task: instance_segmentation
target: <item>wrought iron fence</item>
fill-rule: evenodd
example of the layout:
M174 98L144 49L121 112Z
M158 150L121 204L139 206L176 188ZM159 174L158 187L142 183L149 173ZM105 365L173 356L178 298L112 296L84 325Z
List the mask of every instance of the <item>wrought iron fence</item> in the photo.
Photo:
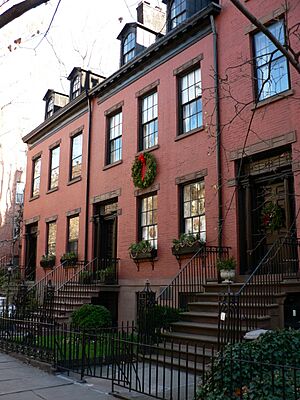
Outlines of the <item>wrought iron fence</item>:
M296 239L281 238L272 245L260 262L237 293L228 292L220 296L219 301L219 346L229 343L233 343L240 340L245 332L267 326L272 307L276 306L276 297L282 290L281 284L285 279L298 278L300 242Z
M112 384L112 391L128 390L162 400L213 400L217 398L229 400L233 399L268 398L287 400L300 400L300 360L294 365L277 364L263 357L264 348L261 355L237 351L232 348L217 353L213 347L208 348L199 344L190 344L171 341L152 344L139 342L136 327L128 323L118 327L102 329L95 332L81 331L75 327L58 326L57 324L42 323L38 320L19 320L12 318L0 317L0 350L20 353L35 359L52 364L58 370L78 374L82 379L88 376L110 380ZM263 397L263 393L268 393L268 397Z

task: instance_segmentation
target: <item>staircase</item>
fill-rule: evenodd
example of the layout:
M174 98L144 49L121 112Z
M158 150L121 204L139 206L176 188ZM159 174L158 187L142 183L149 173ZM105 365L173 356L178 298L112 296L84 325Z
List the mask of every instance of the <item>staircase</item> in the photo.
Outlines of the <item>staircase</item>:
M206 363L211 362L211 358L216 350L228 343L233 343L242 339L246 332L257 329L274 329L279 327L283 328L284 322L283 304L287 293L300 292L298 271L299 267L298 252L300 244L296 239L285 239L277 240L270 248L249 277L245 277L245 281L228 285L219 283L215 267L216 257L229 257L229 248L211 248L201 249L184 267L157 299L157 304L174 308L185 309L181 314L181 320L171 324L171 332L163 332L162 336L173 353L181 353L185 348L188 368L196 368L204 372ZM160 359L166 363L165 355L160 354Z
M31 315L44 320L54 320L59 323L66 323L70 322L70 317L73 311L77 309L84 304L90 304L93 297L98 297L100 291L106 290L115 291L119 291L118 280L118 259L95 259L87 263L78 263L75 265L67 266L65 262L56 267L27 291L25 290L26 301L36 305L33 310L29 312L21 308L25 300L20 297L20 310L27 315Z

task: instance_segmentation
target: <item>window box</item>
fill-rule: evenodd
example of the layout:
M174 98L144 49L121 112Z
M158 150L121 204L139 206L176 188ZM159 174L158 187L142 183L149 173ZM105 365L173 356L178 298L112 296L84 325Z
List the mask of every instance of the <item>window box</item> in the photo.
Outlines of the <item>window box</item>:
M60 262L66 267L70 266L74 266L76 265L78 261L78 257L77 254L70 252L71 253L66 253L61 257Z
M153 249L149 252L142 253L136 254L132 254L130 255L133 260L145 260L154 259L157 255L157 250L155 249Z
M196 243L191 246L186 246L179 248L176 249L173 245L172 250L172 254L177 257L178 256L182 256L196 253L200 248L201 246L202 248L205 244L199 242L197 243Z
M129 248L129 254L132 259L136 261L138 260L142 260L153 259L156 257L157 253L157 249L154 248L148 240L143 240L137 243L132 243Z
M55 265L55 259L56 259L54 255L43 255L40 261L40 265L42 268L49 269L54 267Z
M199 238L199 234L193 235L195 234L188 233L184 233L180 235L179 239L173 239L172 254L176 256L178 259L178 257L190 254L196 253L201 247L205 246L205 242Z

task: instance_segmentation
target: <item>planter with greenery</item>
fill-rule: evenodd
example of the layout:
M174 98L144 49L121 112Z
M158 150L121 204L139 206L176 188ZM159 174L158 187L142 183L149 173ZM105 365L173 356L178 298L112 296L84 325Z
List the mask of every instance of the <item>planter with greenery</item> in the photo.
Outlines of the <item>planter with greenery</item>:
M41 267L46 268L52 268L54 267L56 258L54 254L46 254L41 257L40 263Z
M116 282L116 274L115 267L113 266L109 266L104 269L102 269L97 271L97 279L98 279L100 283L107 284L115 284Z
M190 233L182 233L179 238L180 239L173 239L172 254L176 256L177 257L178 256L195 253L203 246L206 245L204 241L200 239L199 235L194 235Z
M75 266L77 263L78 259L78 255L74 252L69 252L64 254L63 254L60 260L60 262L64 264L64 266Z
M148 240L143 240L141 241L136 243L132 243L129 248L129 254L131 258L135 260L152 259L156 257L157 251L151 244Z
M79 274L79 283L82 284L91 284L93 281L93 275L92 271L81 271Z
M223 282L227 283L233 280L235 276L236 272L236 265L237 267L236 261L234 257L231 257L227 259L218 259L217 262L217 268L220 273L220 275L223 280Z

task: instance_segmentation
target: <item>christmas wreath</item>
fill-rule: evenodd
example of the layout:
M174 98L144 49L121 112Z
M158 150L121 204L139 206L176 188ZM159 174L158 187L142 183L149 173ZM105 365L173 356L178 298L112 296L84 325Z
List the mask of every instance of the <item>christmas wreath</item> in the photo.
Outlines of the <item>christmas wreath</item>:
M265 229L269 229L272 231L270 232L278 231L283 226L284 222L284 214L283 210L277 203L273 202L268 202L263 208L261 214L262 221L262 225Z
M149 153L143 153L136 157L133 165L132 166L132 175L134 186L143 189L149 187L153 182L156 176L156 171L157 167L156 165L156 161L153 155Z

